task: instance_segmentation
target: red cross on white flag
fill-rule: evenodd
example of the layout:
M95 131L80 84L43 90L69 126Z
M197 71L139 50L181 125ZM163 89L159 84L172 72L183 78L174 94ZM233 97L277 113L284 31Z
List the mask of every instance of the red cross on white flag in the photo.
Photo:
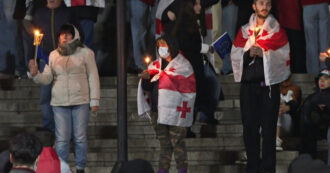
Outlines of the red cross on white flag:
M186 117L186 113L189 112L187 113L191 112L191 108L186 106L188 105L188 102L187 101L183 101L182 106L183 107L178 106L177 109L178 112L182 112L180 117L185 119Z

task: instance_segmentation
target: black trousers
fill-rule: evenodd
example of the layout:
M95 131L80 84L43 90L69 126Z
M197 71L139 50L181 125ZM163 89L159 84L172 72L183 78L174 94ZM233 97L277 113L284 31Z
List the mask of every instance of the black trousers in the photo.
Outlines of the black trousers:
M276 127L279 109L280 99L280 89L278 84L270 86L272 87L263 86L259 83L242 83L240 91L240 103L243 127L243 134L245 146L247 154L247 158L246 173L275 173L276 159ZM260 159L260 129L261 127L262 143L262 156Z
M285 28L285 30L287 34L290 46L290 69L292 73L306 73L306 45L305 41L304 32L303 30L299 31L300 30L294 30Z

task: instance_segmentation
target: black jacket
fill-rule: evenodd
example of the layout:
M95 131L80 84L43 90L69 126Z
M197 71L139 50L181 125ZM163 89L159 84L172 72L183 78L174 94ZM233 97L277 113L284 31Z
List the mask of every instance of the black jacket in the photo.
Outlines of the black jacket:
M250 56L250 51L247 51L243 56L243 68L242 79L242 83L252 83L250 82L256 83L265 81L264 73L263 58L256 57L256 58Z
M327 58L325 62L328 70L330 70L330 58Z

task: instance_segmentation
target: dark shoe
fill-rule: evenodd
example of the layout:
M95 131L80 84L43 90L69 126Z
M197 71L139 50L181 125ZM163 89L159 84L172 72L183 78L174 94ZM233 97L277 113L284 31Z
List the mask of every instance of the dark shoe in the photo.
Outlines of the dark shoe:
M177 172L180 173L187 173L187 171L188 173L187 168L182 168Z
M142 72L143 70L141 68L135 67L129 67L127 70L128 73L133 74L138 74Z
M77 169L76 173L85 173L84 169L80 170L81 169Z
M162 168L159 168L157 172L158 173L169 173L169 172Z
M187 130L187 133L186 138L196 138L196 134L194 132L193 133L189 127Z

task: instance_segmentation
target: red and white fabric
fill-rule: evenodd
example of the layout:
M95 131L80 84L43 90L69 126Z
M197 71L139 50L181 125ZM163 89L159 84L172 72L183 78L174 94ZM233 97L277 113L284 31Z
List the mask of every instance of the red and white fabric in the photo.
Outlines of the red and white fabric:
M151 82L159 80L158 97L158 123L168 125L184 127L191 127L193 120L193 113L194 105L196 94L196 83L195 78L192 67L188 60L180 53L167 65L167 67L163 70L161 70L161 60L159 59L149 64L148 70L152 77ZM137 102L138 104L138 115L143 116L150 112L150 106L148 102L146 95L142 89L141 79L138 88Z
M105 0L64 0L65 3L67 7L84 6L92 6L101 8L105 8Z
M267 86L279 83L285 80L289 77L290 73L290 50L288 40L285 31L281 28L279 24L273 16L269 15L266 19L259 33L255 39L254 33L256 25L256 19L254 13L250 18L249 23L243 26L238 33L232 47L231 54L231 60L234 74L234 78L236 82L240 82L241 80L243 68L243 55L255 44L255 40L258 45L262 48L263 52L263 59L265 82Z
M205 43L209 45L211 45L213 41L212 38L213 40L213 32L212 34L213 28L213 20L212 7L208 7L210 8L205 9L205 19L207 35L203 38L203 43ZM212 53L208 53L209 60L214 67L214 54Z
M68 164L60 159L55 150L51 147L43 147L43 149L39 157L39 160L37 166L36 173L72 173L72 172Z
M174 2L174 0L159 0L158 3L156 13L156 39L160 37L164 31L163 26L161 21L162 15L164 11L170 4Z

